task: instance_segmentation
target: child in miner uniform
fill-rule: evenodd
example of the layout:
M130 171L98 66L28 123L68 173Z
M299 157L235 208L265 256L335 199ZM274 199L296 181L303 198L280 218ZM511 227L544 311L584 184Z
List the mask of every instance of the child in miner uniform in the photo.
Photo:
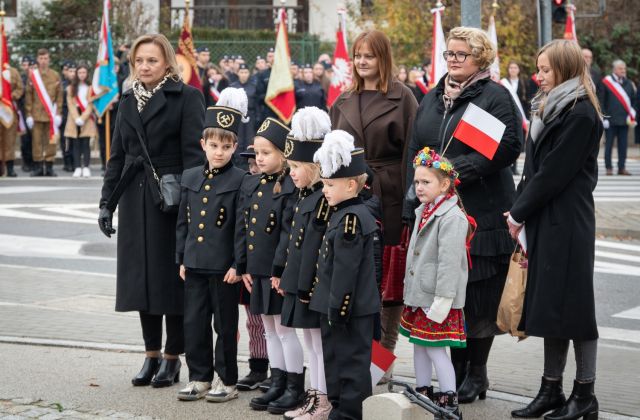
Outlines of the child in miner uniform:
M205 165L185 170L181 179L182 191L176 231L176 251L181 277L185 282L184 326L186 362L189 368L189 384L178 392L178 399L188 401L197 400L206 395L207 400L213 402L224 402L239 397L235 386L238 379L237 355L238 305L241 284L236 272L233 246L237 200L242 181L248 176L244 170L234 167L231 159L237 146L237 130L247 110L247 97L242 89L227 88L221 94L217 106L206 109L203 137L200 142L206 155ZM213 314L213 329L217 335L214 352L211 324ZM213 386L214 371L218 375Z
M247 178L242 187L242 205L238 210L236 236L235 242L238 273L242 275L245 286L250 292L250 309L252 313L261 315L264 326L268 354L271 367L271 385L266 393L251 400L250 407L256 410L266 410L274 414L282 414L300 404L304 395L304 363L302 347L294 329L281 325L280 317L283 298L277 289L279 279L285 267L286 253L297 190L286 170L285 143L289 128L275 119L267 118L258 131L254 141L255 160L262 174Z
M376 281L374 257L374 238L377 228L375 220L358 195L367 178L363 149L355 149L353 136L342 130L335 130L325 136L323 144L314 157L314 161L320 163L324 194L328 203L333 209L318 256L317 278L309 293L311 297L310 308L320 313L320 321L328 398L332 406L331 418L362 419L362 402L372 393L370 369L374 322L374 314L380 310L380 300Z

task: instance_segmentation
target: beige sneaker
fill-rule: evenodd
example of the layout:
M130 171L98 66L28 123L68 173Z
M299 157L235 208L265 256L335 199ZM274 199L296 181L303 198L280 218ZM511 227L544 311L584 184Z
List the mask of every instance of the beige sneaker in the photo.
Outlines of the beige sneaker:
M312 407L316 405L317 401L316 395L320 392L312 388L307 390L305 395L303 404L299 408L285 412L284 417L285 420L292 420L301 416L309 411Z
M236 398L238 398L238 391L235 384L227 386L222 381L219 377L216 380L215 385L206 395L205 399L210 402L226 402Z
M211 387L211 383L208 382L192 381L187 384L187 386L179 391L177 396L179 400L186 401L194 401L203 398Z
M315 400L316 400L316 404L312 407L305 413L300 416L295 418L295 420L328 420L330 414L332 410L332 405L328 400L327 395L317 392Z

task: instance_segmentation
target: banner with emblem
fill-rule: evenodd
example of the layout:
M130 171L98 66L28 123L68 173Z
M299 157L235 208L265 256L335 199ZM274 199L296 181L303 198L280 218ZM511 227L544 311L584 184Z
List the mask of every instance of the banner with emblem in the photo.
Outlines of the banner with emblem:
M185 4L185 13L182 30L176 51L176 58L181 69L181 73L184 83L188 84L200 90L202 87L202 82L198 74L196 59L196 55L190 25L189 9L188 4L188 0Z
M11 127L14 122L15 114L12 98L11 81L11 76L9 68L9 58L4 25L4 20L0 24L0 41L2 44L0 50L0 64L2 68L2 82L0 85L0 121L5 128Z
M91 86L89 94L89 99L93 104L98 117L102 117L118 94L118 84L114 66L115 59L113 49L109 18L110 0L104 0L103 5L103 14L100 28L99 43L99 47Z
M287 124L289 124L296 108L294 84L290 68L290 56L286 23L286 13L284 9L280 9L274 60L265 97L265 104L283 121Z

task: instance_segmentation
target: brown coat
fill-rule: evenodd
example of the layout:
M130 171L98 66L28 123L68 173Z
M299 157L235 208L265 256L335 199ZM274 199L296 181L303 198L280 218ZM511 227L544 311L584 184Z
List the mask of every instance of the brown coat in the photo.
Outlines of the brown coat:
M88 102L88 106L83 113L81 113L76 101L75 97L71 96L71 86L67 87L66 98L68 110L68 115L65 128L64 129L64 136L69 138L88 137L95 137L97 134L97 127L93 115L94 108L92 102ZM78 132L78 127L74 121L79 117L84 120L84 124L81 128L79 135ZM89 95L89 90L87 90L87 100Z
M26 90L25 105L26 118L30 116L37 122L49 122L49 117L35 90L34 86L30 79L28 79ZM46 72L41 72L41 76L51 100L57 107L56 114L61 115L62 111L63 95L60 76L57 72L49 68Z
M12 99L17 102L22 96L24 92L24 88L20 74L17 69L13 68L14 67L9 67L10 75L10 80L12 95Z
M348 92L341 94L330 110L332 128L345 130L354 136L356 146L364 148L366 162L375 174L373 192L381 199L383 210L383 222L385 245L394 245L400 242L402 223L401 217L404 197L407 187L405 183L406 174L405 170L407 158L406 152L418 104L412 92L400 82L394 82L386 95L378 92L368 105L365 113L361 113L358 93Z

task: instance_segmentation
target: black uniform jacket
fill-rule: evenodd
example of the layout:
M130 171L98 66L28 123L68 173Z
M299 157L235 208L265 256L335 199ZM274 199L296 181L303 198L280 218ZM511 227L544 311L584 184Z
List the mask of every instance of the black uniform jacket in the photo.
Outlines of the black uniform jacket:
M310 309L327 315L330 323L347 323L351 317L369 315L380 312L380 299L376 282L374 259L374 236L377 229L376 221L360 198L355 197L337 205L330 219L319 253L317 267L318 274L311 292Z
M294 82L295 90L296 108L299 109L310 106L314 106L326 111L326 94L320 83L315 81L309 84L301 80L297 80Z
M322 194L321 185L316 185L314 189L306 188L300 191L298 200L295 205L294 214L291 224L291 231L287 251L287 259L281 279L280 288L289 293L298 295L307 300L316 274L316 264L322 240L330 214L330 207Z
M241 183L247 174L244 170L234 167L230 162L224 168L209 170L208 163L203 167L195 167L184 171L181 182L181 200L176 229L176 260L178 264L184 264L187 268L214 273L225 273L234 263L234 250L233 243L235 235L237 204Z
M247 177L241 187L242 198L237 211L235 248L236 256L236 266L238 275L247 273L252 275L281 277L286 260L286 251L297 190L290 177L286 176L281 184L281 190L278 194L273 192L274 186L279 174L269 175L263 174Z

